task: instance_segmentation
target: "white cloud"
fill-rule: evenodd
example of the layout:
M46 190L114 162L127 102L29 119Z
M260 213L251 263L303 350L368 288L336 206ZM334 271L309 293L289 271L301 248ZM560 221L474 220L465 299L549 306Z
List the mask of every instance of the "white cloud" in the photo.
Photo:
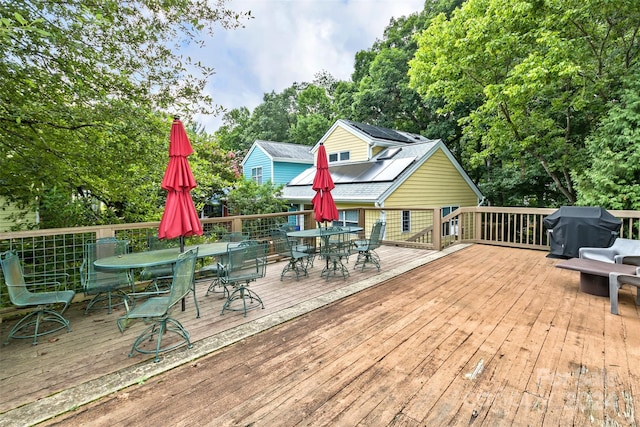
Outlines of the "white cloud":
M232 0L226 5L237 11L250 11L254 19L249 20L244 28L229 30L220 29L206 45L204 63L215 68L215 74L206 88L216 103L229 110L245 106L251 111L262 102L263 94L273 91L277 93L297 82L310 82L318 72L325 70L339 80L350 80L356 51L370 48L376 39L380 39L391 18L403 16L422 10L425 0ZM196 118L211 133L221 125L221 117L201 116Z

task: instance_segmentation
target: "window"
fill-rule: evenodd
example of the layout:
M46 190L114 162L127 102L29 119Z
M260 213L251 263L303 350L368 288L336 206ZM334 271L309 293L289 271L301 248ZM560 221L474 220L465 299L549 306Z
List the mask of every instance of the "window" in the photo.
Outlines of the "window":
M411 216L410 211L404 210L406 211L402 211L402 225L401 223L402 228L402 232L410 232L411 230Z
M450 235L458 235L458 219L456 218L446 222L442 224L443 230L443 236ZM449 214L455 210L459 208L459 206L446 206L442 208L442 218Z
M331 162L346 161L350 160L350 152L348 151L344 151L342 152L334 153L330 153L328 156L328 160L331 164Z
M339 211L339 215L340 219L335 221L333 221L333 225L338 226L358 226L358 210L346 210L344 211Z
M263 176L262 167L255 167L251 169L251 179L257 183L257 184L262 185Z

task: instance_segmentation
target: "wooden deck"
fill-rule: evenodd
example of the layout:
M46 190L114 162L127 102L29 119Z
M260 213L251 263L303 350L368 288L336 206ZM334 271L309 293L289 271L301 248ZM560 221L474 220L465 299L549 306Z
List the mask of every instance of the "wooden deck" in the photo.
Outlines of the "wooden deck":
M143 325L134 325L122 336L115 326L116 314L81 316L81 306L69 311L74 331L34 347L24 341L14 341L0 350L1 378L0 425L19 425L26 419L46 419L39 411L57 412L86 402L87 390L103 387L112 394L44 423L48 425L244 425L263 426L300 425L429 426L434 425L515 426L600 425L640 426L640 313L628 288L620 291L620 316L610 315L608 299L578 292L579 273L554 267L558 260L547 258L545 252L475 245L441 257L418 250L385 247L381 254L384 272L353 272L350 280L319 280L318 265L306 279L278 281L279 265L270 265L268 278L253 287L264 298L267 309L250 312L246 319L236 313L218 315L222 300L217 297L200 298L203 316L197 320L191 303L185 313L177 314L197 342L193 349L173 351L155 365L140 355L127 359L130 344ZM175 367L179 368L157 375L152 370ZM307 314L286 314L291 306ZM122 383L135 385L121 390Z

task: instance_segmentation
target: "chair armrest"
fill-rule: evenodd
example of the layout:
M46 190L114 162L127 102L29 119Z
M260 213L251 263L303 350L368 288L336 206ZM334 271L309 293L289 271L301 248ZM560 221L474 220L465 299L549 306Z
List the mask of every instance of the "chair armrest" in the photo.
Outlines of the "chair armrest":
M636 286L640 288L640 275L634 275L619 273L610 273L609 275L610 281L616 281L620 284L628 284ZM639 272L640 268L636 271Z
M626 264L640 266L640 255L617 255L614 257L615 263L622 264Z
M352 243L356 248L361 247L367 246L369 244L369 240L363 239L359 239L361 240L354 240Z
M69 277L69 273L56 272L51 273L24 273L23 275L27 288L42 289L55 285L55 290L58 291L62 286L63 290L67 290L66 283Z
M49 280L50 281L33 282L25 283L26 288L31 292L53 291L58 292L58 291L67 290L66 285L57 281ZM15 286L11 285L7 284L7 286Z
M579 248L579 258L583 258L613 263L616 252L610 248L583 247L584 248Z

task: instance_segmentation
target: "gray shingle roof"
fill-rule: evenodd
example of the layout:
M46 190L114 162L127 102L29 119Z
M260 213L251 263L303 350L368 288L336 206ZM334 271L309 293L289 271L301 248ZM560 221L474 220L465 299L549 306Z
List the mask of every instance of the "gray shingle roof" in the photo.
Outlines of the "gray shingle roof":
M410 144L431 141L422 135L421 135L372 125L341 119L341 122L367 135L373 140L386 141L403 144Z
M313 164L314 160L314 156L310 146L289 143L269 141L258 140L254 142L261 147L274 161L286 161L286 159L296 160L299 163L308 163Z
M409 170L425 157L440 141L425 142L402 145L398 151L395 147L387 148L369 161L361 162L345 163L328 167L329 171L337 176L335 187L331 193L336 202L362 201L375 202L391 187L407 175ZM311 187L315 170L315 166L304 171L289 184L284 187L282 197L293 202L300 201L309 202L315 194ZM382 167L388 171L384 179L380 179L380 174L370 180L358 178L362 177L374 176L368 172L376 170ZM344 179L351 171L353 175L353 179Z

